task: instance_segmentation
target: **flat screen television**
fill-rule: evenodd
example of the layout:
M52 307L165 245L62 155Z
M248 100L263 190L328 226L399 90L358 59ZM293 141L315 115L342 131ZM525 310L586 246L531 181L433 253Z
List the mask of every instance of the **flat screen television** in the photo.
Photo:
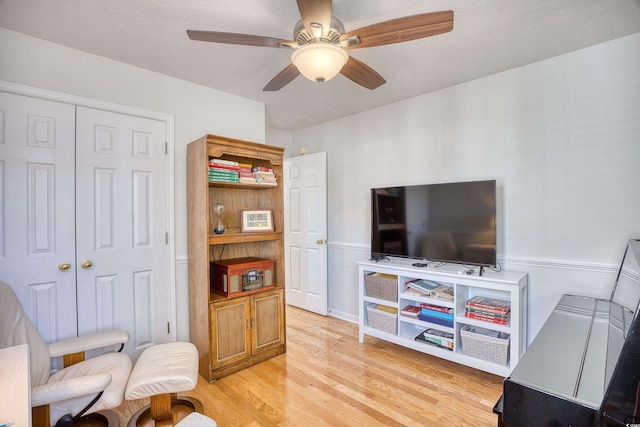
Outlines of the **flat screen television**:
M372 209L371 256L375 260L389 257L404 257L422 260L478 266L496 266L496 180L445 183L377 188L371 189Z

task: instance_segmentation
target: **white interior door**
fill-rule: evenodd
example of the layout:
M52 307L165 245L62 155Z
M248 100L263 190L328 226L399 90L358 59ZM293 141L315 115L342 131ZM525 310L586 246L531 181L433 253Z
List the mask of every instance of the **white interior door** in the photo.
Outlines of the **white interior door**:
M67 104L0 92L0 278L13 288L27 314L47 342L73 337L77 335L75 257L75 179L74 175L75 147L75 106ZM69 262L69 269L63 272L58 267L61 262Z
M327 275L327 216L326 171L326 151L284 160L285 244L286 260L285 264L286 296L287 303L325 316L328 312Z
M77 248L78 270L78 322L80 335L104 330L127 329L131 338L124 350L135 358L147 346L171 340L169 326L172 300L169 296L169 278L166 209L168 198L166 186L165 122L82 107L78 107L76 140L77 212L76 226L78 237Z

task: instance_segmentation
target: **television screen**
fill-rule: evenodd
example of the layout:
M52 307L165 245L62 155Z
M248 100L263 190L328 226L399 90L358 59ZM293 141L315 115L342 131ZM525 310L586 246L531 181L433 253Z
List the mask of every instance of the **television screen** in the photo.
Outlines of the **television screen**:
M394 256L405 257L435 261L484 266L496 266L496 180L375 188L371 190L372 200L372 221L371 250L373 259Z

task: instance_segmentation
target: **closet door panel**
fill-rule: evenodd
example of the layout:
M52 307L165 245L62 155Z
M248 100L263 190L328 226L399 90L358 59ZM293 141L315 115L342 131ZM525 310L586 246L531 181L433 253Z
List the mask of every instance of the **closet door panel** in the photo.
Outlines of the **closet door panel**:
M47 342L76 336L77 330L75 283L75 106L18 95L0 92L0 278L14 289L27 314Z
M170 340L167 324L172 310L169 306L167 256L165 205L167 201L166 187L165 126L164 122L82 107L78 107L77 122L76 165L78 202L77 211L77 256L80 264L86 260L91 262L91 267L78 269L79 331L81 335L116 327L128 331L131 338L124 350L135 358L145 347ZM95 312L101 280L107 276L112 289L110 305L102 301L102 306L113 308L108 324Z

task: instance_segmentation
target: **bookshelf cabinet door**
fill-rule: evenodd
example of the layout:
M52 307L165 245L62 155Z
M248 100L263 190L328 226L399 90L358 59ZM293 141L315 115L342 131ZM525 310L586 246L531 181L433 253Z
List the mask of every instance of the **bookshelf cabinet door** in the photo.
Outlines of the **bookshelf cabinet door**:
M248 359L251 355L250 348L251 343L250 336L251 329L250 302L250 298L240 298L211 304L210 322L211 322L211 359L212 368L216 369Z
M252 354L256 354L262 351L265 351L276 346L284 344L285 340L284 309L284 304L283 291L281 289L270 292L266 292L252 297L253 305L253 312L255 323L255 327L252 339Z

